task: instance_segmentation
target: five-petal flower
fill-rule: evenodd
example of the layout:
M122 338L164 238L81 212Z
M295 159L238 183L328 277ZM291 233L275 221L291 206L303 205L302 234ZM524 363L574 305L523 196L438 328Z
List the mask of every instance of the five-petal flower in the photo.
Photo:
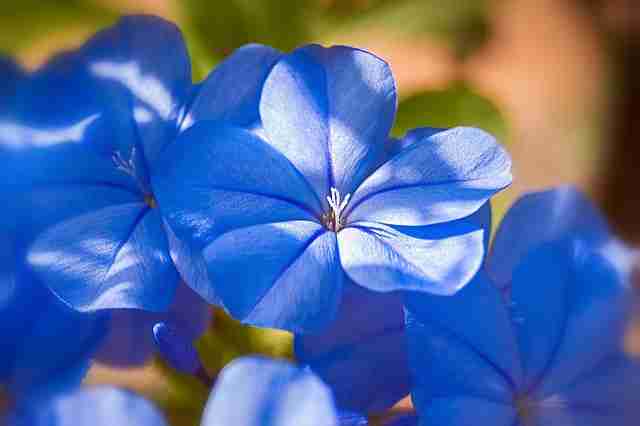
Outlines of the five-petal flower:
M468 220L491 196L511 183L510 158L489 134L474 128L416 129L398 143L389 138L396 105L395 83L387 63L369 53L348 47L323 48L312 44L282 57L268 74L259 100L260 126L249 128L202 121L181 134L177 143L167 148L153 178L162 209L177 240L194 253L203 252L194 265L209 279L204 290L199 283L197 290L208 300L218 300L233 316L251 324L307 332L321 329L334 318L342 292L344 273L357 284L375 291L413 290L452 295L472 278L483 260L483 231Z
M250 126L257 116L256 96L268 69L279 55L268 47L250 45L238 50L203 82L193 87L189 59L181 34L176 27L158 18L136 16L124 18L116 25L99 33L78 50L58 56L17 87L19 94L11 108L11 118L1 123L3 134L0 155L9 166L2 171L3 195L11 200L8 215L19 217L27 226L38 230L38 237L29 252L29 262L42 280L67 304L82 311L115 308L136 308L151 311L165 311L173 300L179 280L176 266L189 276L189 255L171 243L150 177L157 167L159 154L183 129L200 120L224 120ZM232 80L242 71L242 85Z
M508 291L503 291L482 270L472 283L455 296L447 299L417 294L407 296L407 322L410 362L414 379L413 398L423 424L468 425L472 424L515 425L631 425L637 422L640 390L640 363L624 353L623 340L631 311L631 289L629 282L632 253L603 228L604 221L584 197L571 188L562 189L524 196L510 211L497 235L510 235L510 245L501 247L498 239L490 262L494 276L509 277ZM504 265L497 254L510 247L518 247L519 259L506 255ZM536 221L552 225L550 229L527 228L520 225Z

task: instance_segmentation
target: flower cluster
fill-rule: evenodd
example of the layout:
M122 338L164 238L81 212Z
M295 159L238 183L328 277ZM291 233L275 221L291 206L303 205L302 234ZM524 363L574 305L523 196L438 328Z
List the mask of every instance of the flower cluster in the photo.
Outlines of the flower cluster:
M8 424L16 426L107 424L166 425L165 417L144 398L113 387L78 388L92 358L119 366L140 365L156 350L174 367L213 388L200 423L204 426L365 426L373 416L390 425L633 425L640 416L640 364L624 351L623 340L632 309L630 275L635 252L614 237L598 211L576 189L565 187L524 196L507 212L487 257L491 232L491 197L512 183L510 157L490 134L475 128L416 128L397 140L390 135L397 104L395 81L387 63L368 52L350 47L307 45L287 54L263 45L247 45L235 51L198 84L192 83L190 60L179 29L156 17L132 16L97 34L77 50L61 54L30 74L8 60L0 61L0 191L6 209L0 224L2 235L0 305L0 381L11 397ZM256 357L235 360L214 381L205 370L193 345L210 320L209 305L219 307L244 324L293 331L297 365ZM410 393L416 409L394 416L386 412Z

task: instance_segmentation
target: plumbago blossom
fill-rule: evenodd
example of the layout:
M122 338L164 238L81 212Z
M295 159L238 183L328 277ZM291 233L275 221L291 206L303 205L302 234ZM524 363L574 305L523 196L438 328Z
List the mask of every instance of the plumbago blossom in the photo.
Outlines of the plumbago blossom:
M154 193L156 189L150 177L157 167L159 154L183 129L200 120L224 120L249 126L258 114L253 99L276 53L270 48L252 45L239 49L198 85L192 85L190 62L181 34L175 26L158 18L137 16L124 18L116 25L97 34L78 50L57 56L16 88L18 92L9 118L0 122L0 157L7 166L2 172L3 196L10 201L10 214L21 219L25 226L39 228L39 235L29 250L28 259L36 274L65 303L81 311L136 308L155 312L168 310L180 281L177 269L188 263L189 254L170 244L171 238Z
M414 377L413 400L423 425L439 424L453 426L484 424L498 426L574 426L635 425L640 414L640 361L624 353L623 341L630 319L633 298L629 277L635 253L610 234L605 222L589 201L573 188L567 187L550 191L526 195L509 211L497 235L487 269L480 272L474 281L454 297L446 299L415 294L407 295L407 328L411 369Z
M433 129L423 128L410 131L400 142L389 138L396 107L396 89L391 71L384 61L365 51L342 46L326 48L311 44L280 57L267 76L258 102L260 125L250 127L203 120L179 135L177 143L167 147L152 179L161 208L177 240L192 251L193 268L199 271L196 290L210 301L217 301L235 317L249 324L280 328L298 332L316 332L327 326L337 313L346 276L357 285L376 292L408 290L450 295L465 285L477 271L483 259L483 231L469 219L491 196L511 183L510 158L489 134L474 128Z
M1 87L6 98L0 107L0 155L4 164L0 195L7 205L3 217L20 231L22 244L32 246L28 254L31 265L30 279L47 284L63 302L76 309L90 311L110 308L108 332L96 355L100 361L119 366L141 365L148 360L154 349L150 326L161 319L170 320L181 327L186 336L193 339L202 334L210 318L208 304L179 280L168 251L161 217L153 207L156 203L149 191L147 164L156 149L171 141L172 128L214 110L198 101L200 93L218 90L215 83L207 80L196 89L190 86L190 66L179 32L169 23L150 17L130 17L94 37L79 50L60 55L32 74L26 75L8 61L3 62L10 85ZM176 68L164 62L163 49L171 47ZM188 98L193 108L179 112Z
M230 363L222 372L209 398L202 417L201 426L339 426L347 426L349 423L339 423L330 392L324 383L311 373L284 362L257 358L243 358ZM100 425L163 426L169 425L157 408L141 397L126 391L111 387L96 387L50 398L31 401L15 410L8 418L8 426L35 426Z
M80 313L72 310L57 299L31 274L24 264L24 246L12 231L0 231L0 387L4 387L12 399L18 399L29 395L56 392L79 385L89 367L91 357L95 355L107 334L107 318L103 315Z
M326 328L319 333L295 335L294 348L296 359L299 363L306 365L332 388L337 406L341 409L366 416L383 414L411 392L411 375L409 371L402 292L379 293L369 290L346 280L337 318ZM491 210L488 203L471 217L485 233L485 247L488 246L491 227Z
M72 310L57 299L36 279L24 263L25 253L29 242L30 234L16 223L14 217L3 214L0 218L0 386L6 390L13 401L34 393L42 395L78 385L89 366L90 359L97 351L107 332L107 318L103 315L82 314ZM10 99L15 95L15 86L27 76L16 64L6 58L0 58L0 118L9 114ZM43 348L47 348L46 357L42 356Z

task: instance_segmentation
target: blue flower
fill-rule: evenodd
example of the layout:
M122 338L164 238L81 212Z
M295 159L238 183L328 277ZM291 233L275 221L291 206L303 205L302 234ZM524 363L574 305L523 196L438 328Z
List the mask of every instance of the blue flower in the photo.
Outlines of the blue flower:
M186 130L163 154L163 165L153 177L160 205L177 240L202 257L193 256L195 268L202 272L197 290L208 300L218 300L237 319L252 324L304 332L317 331L328 324L337 312L345 276L372 291L416 290L441 294L453 294L473 277L483 259L483 232L469 223L450 223L466 218L480 208L493 194L511 183L510 158L489 134L475 128L418 129L408 133L400 143L389 138L396 106L395 84L388 64L368 52L346 47L323 48L312 44L282 57L271 70L263 86L259 104L260 124L250 128L203 121Z
M309 372L297 368L285 362L256 358L244 358L235 361L223 370L205 408L201 422L203 426L338 426L338 421L330 391L322 381ZM167 424L160 412L149 402L129 392L110 387L99 387L58 395L52 398L34 399L20 406L9 418L9 426L116 425L147 426L163 426Z
M88 368L90 359L106 334L106 318L102 316L82 314L72 311L50 294L25 266L24 261L28 235L17 226L14 218L2 214L0 229L0 384L6 388L13 398L22 398L26 394L36 393L41 394L78 384ZM17 65L7 58L0 58L0 117L10 113L10 106L17 86L26 76ZM46 348L46 356L42 355Z
M640 404L640 362L624 353L623 340L631 311L631 290L629 282L632 253L610 234L603 219L584 197L572 188L564 188L525 196L509 211L498 233L488 268L492 275L501 279L497 286L484 270L456 296L449 298L413 294L407 297L407 327L411 368L414 377L413 400L423 424L469 425L473 424L510 425L632 425L637 423Z
M24 247L11 231L1 231L0 236L1 240L0 255L0 384L6 387L12 397L18 399L30 394L43 394L78 385L88 370L91 358L104 339L107 332L107 319L104 315L84 314L73 311L63 304L29 273L23 262Z
M203 426L226 426L230 425L249 426L337 426L337 417L331 392L327 386L312 373L282 361L271 360L255 357L248 357L235 360L222 371L207 403L202 422Z
M212 319L210 306L184 283L179 283L174 299L166 312L157 313L134 309L119 309L109 310L108 333L96 353L95 358L99 362L113 366L122 367L143 366L156 351L152 330L154 325L159 322L168 322L179 331L183 339L193 341L202 335L209 325Z
M193 87L188 53L177 27L158 18L137 16L124 18L116 25L98 34L79 49L56 57L19 87L11 118L0 123L0 158L9 166L1 171L2 197L11 201L8 214L22 219L25 228L39 235L30 250L28 259L38 276L67 304L82 311L116 308L137 308L156 312L167 310L173 300L179 280L177 268L189 276L189 253L171 243L150 177L158 166L158 157L183 129L200 120L222 120L247 126L257 118L257 94L269 66L277 55L271 48L253 45L239 49L203 82Z
M82 426L86 425L101 426L123 425L138 426L168 426L167 422L156 406L142 397L125 390L109 386L99 386L56 395L48 398L34 398L18 406L7 418L8 426Z
M298 362L305 364L331 387L339 409L367 415L383 414L411 392L411 384L406 343L403 304L403 297L399 292L381 293L371 291L347 281L337 317L326 329L319 333L309 334L296 334L294 342L295 355ZM487 245L491 227L491 210L488 203L471 217L485 232Z
M18 64L9 58L4 56L0 56L0 114L4 113L6 108L10 104L15 92L18 83L25 77L25 73Z

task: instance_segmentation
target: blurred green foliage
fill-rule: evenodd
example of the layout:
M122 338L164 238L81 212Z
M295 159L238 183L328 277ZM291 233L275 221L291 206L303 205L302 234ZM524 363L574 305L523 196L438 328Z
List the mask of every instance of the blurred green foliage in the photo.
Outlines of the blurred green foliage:
M466 84L462 82L457 82L444 89L423 91L399 102L395 125L392 134L397 137L404 135L410 129L427 125L431 127L439 127L444 128L458 126L472 126L482 128L497 137L502 143L506 143L508 138L508 132L506 119L498 107L489 99L479 94Z
M105 7L101 4L90 0L1 0L0 5L0 51L15 53L41 38L49 36L54 33L64 31L74 26L97 28L107 25L116 20L118 15L116 11Z

